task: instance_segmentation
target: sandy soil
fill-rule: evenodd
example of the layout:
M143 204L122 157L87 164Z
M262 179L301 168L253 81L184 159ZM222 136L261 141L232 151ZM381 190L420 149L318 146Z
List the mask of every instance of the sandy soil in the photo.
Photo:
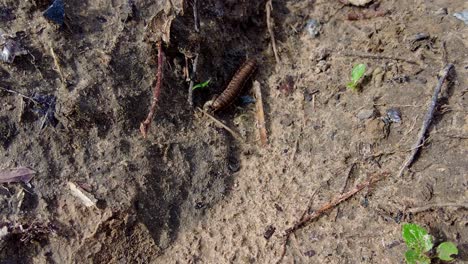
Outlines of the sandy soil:
M362 8L344 5L339 1L273 0L272 20L281 63L276 63L266 22L265 3L261 1L231 0L199 1L200 33L195 32L192 2L159 0L65 1L65 25L60 28L41 15L50 2L4 0L0 6L0 29L20 43L30 54L16 57L12 64L0 62L0 86L30 96L37 94L55 96L57 125L49 124L41 130L42 117L36 113L34 104L20 96L0 90L0 169L27 166L37 172L29 187L19 183L3 184L0 189L0 229L7 233L0 237L0 263L274 263L281 259L285 230L323 204L374 175L390 175L359 193L291 236L282 263L404 263L405 246L401 237L401 224L412 221L426 227L438 242L448 240L456 243L461 251L455 263L468 262L468 179L467 175L468 125L466 93L468 85L468 27L452 15L468 8L464 0L406 1L381 1ZM255 105L237 102L215 116L243 136L241 142L195 109L220 92L247 57L258 60L258 69L252 78L260 83L264 101L269 144L261 147L257 134ZM140 136L139 125L146 117L156 79L157 56L154 32L150 31L154 16L165 11L174 16L168 42L163 47L166 57L162 90L156 113L147 138ZM396 177L415 141L440 71L448 61L456 68L440 95L433 122L416 161L401 177ZM194 91L194 108L187 103L189 85L184 74L187 56L189 65L199 52L196 83L211 79L210 87ZM352 66L359 63L367 64L367 71L357 93L346 88ZM70 192L68 181L77 184L97 199L96 206L87 207ZM385 123L384 119L391 108L401 112L401 123ZM410 214L411 208L447 203L466 206L436 207ZM311 19L317 21L316 35L310 34L307 26ZM351 21L348 16L365 13L370 17ZM254 95L249 82L242 95ZM421 40L415 40L421 33L428 35ZM380 58L361 57L369 53Z

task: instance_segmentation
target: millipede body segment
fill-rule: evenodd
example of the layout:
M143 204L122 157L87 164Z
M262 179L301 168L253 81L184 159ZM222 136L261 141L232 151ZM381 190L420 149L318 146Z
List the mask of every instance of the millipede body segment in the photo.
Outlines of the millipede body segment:
M256 68L256 59L248 59L239 69L234 76L230 82L225 90L214 100L211 106L211 110L214 112L218 111L230 105L235 100L242 90L245 84L249 79L254 72Z

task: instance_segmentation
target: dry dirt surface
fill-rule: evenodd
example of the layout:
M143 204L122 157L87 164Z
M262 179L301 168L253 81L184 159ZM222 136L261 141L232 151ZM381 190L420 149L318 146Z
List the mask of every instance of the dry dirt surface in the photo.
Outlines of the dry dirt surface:
M460 251L455 263L468 262L468 140L467 92L468 88L468 26L452 15L468 8L465 0L376 0L362 7L351 6L337 0L273 0L268 20L265 1L231 0L184 1L180 0L64 0L65 18L62 27L45 18L43 13L51 3L44 0L23 1L5 0L0 4L0 28L3 38L13 40L25 50L10 63L0 61L0 170L25 166L37 172L29 183L3 183L0 187L0 263L382 263L404 263L405 246L401 234L402 223L416 223L428 229L437 243L448 240L457 244ZM224 89L240 65L248 58L257 60L257 69L242 91L242 99L213 115L241 136L236 138L197 109ZM434 117L414 162L402 175L398 175L416 140L440 73L448 62L454 66L438 98ZM351 190L372 176L380 179L293 233L285 245L285 231L332 199ZM164 56L161 94L146 139L140 134L140 123L146 118L157 79L158 58L157 43L161 43ZM258 81L262 93L268 139L267 146L260 145L255 103L249 104L253 96L252 81ZM366 64L367 70L356 92L346 88L353 66L359 63ZM70 182L79 187L82 193L95 198L90 208L70 190ZM211 79L209 86L193 91L193 107L188 103L190 78L195 84ZM46 96L56 99L55 106L33 103ZM273 51L271 32L275 37L278 62ZM400 122L387 116L388 111L402 118Z

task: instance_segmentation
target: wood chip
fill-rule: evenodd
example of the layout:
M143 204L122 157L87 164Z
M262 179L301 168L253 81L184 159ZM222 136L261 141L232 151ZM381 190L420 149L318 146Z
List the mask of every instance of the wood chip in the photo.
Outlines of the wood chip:
M69 187L73 196L80 199L86 207L96 206L97 199L91 194L83 190L83 189L72 182L68 182Z

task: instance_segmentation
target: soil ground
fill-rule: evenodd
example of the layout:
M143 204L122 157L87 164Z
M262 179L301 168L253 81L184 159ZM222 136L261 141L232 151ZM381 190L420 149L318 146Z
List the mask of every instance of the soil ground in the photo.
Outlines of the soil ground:
M147 114L156 80L157 58L156 45L148 32L151 19L172 1L129 0L65 0L65 26L58 27L41 15L50 2L4 0L0 7L0 30L14 37L31 55L17 56L12 64L0 63L0 86L31 96L35 94L56 96L56 126L49 124L41 130L42 117L34 112L34 103L17 95L0 90L0 169L28 166L37 172L29 187L18 183L3 184L0 189L0 227L6 234L0 238L0 263L276 263L282 254L285 230L323 204L373 175L391 174L291 235L283 263L404 263L405 246L401 237L401 224L412 221L426 227L438 242L448 240L458 244L460 251L456 263L468 262L468 179L467 175L468 125L466 93L468 86L468 26L452 15L468 8L464 0L383 0L364 7L345 6L339 1L273 0L272 22L281 63L276 63L266 22L265 3L261 1L231 0L199 1L200 33L195 32L192 2L173 1L170 43L165 43L164 80L156 114L146 139L140 135L139 126ZM200 107L214 95L220 93L246 58L256 58L259 67L252 78L260 83L264 101L269 144L259 147L255 117L255 105L237 102L215 116L243 136L242 143L187 104L188 86L184 69L198 51L199 55L196 83L211 79L210 87L194 91L195 106ZM400 178L397 174L415 141L440 71L448 61L454 64L455 72L439 97L434 119L417 159ZM358 92L346 89L352 67L359 63L367 64L367 70ZM99 200L95 207L87 207L71 193L67 182L76 183ZM396 109L402 114L400 123L384 123L389 109ZM421 212L409 213L408 209L455 202L455 207L435 206ZM309 34L307 25L312 18L318 23L317 35ZM350 14L371 14L364 19L348 20ZM242 95L254 95L248 82ZM382 56L378 59L359 56L363 54Z

